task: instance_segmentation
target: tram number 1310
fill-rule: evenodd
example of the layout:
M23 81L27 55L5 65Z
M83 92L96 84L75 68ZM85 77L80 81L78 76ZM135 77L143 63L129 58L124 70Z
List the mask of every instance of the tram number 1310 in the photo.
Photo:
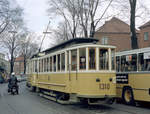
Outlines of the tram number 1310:
M110 89L110 84L106 83L100 83L99 85L99 89Z

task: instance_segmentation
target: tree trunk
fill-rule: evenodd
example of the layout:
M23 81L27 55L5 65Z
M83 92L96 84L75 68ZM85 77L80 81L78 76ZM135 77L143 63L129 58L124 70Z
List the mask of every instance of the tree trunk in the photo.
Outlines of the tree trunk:
M130 15L130 24L131 38L131 45L132 49L137 49L138 47L138 43L136 34L135 23L135 16L136 4L136 0L129 0L130 2L130 8L131 6Z
M26 74L26 57L24 55L24 74Z

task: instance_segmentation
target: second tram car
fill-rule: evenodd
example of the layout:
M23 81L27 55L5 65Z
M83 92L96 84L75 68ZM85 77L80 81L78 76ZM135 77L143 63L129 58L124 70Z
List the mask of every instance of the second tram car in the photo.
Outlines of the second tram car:
M47 50L43 51L44 55L39 56L38 54L34 55L28 62L28 68L27 72L28 76L28 86L34 88L43 95L47 97L50 97L54 99L58 102L64 103L73 101L74 102L78 102L85 101L91 104L99 103L104 102L111 102L116 96L116 84L115 61L115 46L100 45L96 43L99 40L91 38L76 38L78 39L73 39L60 44Z
M132 50L119 52L116 53L116 68L117 72L116 76L117 80L117 96L118 98L122 98L125 103L130 105L134 105L135 103L135 101L145 101L150 102L150 82L149 84L150 78L150 47L146 47L148 48L144 48Z

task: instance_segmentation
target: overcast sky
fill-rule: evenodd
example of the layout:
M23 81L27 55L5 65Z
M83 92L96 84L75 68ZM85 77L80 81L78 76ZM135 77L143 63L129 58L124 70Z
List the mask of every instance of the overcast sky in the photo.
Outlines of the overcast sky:
M48 23L49 18L47 13L46 11L48 8L47 1L49 0L16 0L20 6L24 8L24 19L26 24L30 31L35 32L38 34L42 34L45 30ZM150 10L150 0L143 0L149 8ZM55 25L58 26L54 23L57 23L57 20L52 20L51 24L49 25L53 26ZM47 48L49 42L45 41L44 42L44 48ZM149 18L148 20L150 20L150 15ZM113 12L112 10L111 12Z

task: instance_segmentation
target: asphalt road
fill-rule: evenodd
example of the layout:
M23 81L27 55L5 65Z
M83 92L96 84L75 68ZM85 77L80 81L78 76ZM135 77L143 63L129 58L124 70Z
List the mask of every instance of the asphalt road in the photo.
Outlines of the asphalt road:
M129 106L122 104L118 104L108 105L90 106L85 105L81 104L73 105L62 105L57 103L41 97L37 95L37 93L30 92L26 87L25 84L25 82L21 82L20 84L19 82L20 90L20 94L18 95L14 95L14 96L7 93L7 84L0 84L0 114L150 114L150 107L140 106Z

